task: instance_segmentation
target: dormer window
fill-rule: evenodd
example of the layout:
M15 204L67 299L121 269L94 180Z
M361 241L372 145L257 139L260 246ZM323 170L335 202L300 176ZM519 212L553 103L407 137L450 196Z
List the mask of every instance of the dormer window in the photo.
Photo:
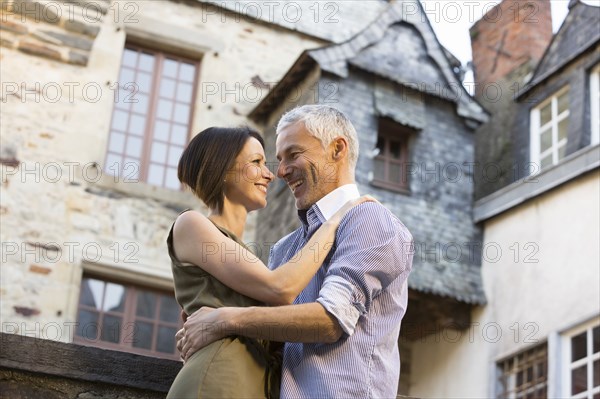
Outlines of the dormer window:
M565 157L568 137L569 123L569 91L568 87L561 90L543 102L532 110L531 115L531 144L530 148L531 154L531 161L537 165L537 171L556 164Z
M380 118L379 123L378 138L375 150L374 167L372 185L393 191L404 193L409 193L408 169L409 153L409 140L410 136L414 131L387 118Z

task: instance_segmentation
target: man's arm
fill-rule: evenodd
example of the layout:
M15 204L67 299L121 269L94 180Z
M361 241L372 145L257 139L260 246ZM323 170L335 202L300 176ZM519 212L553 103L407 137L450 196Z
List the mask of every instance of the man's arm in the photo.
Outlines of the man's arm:
M342 330L337 320L325 310L321 304L317 303L272 307L253 307L241 308L227 307L216 309L204 307L189 316L182 329L177 335L178 342L177 346L181 353L183 359L187 360L193 353L211 343L230 335L236 335L282 342L335 342L342 336Z

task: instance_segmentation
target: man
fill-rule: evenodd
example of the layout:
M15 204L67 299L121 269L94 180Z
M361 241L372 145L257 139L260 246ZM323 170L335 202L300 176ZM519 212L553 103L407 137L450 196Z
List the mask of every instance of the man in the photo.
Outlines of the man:
M404 225L380 203L366 202L349 211L338 228L335 244L320 270L291 306L270 307L201 309L189 317L178 336L178 345L184 358L208 344L231 334L285 342L281 389L282 398L311 398L315 397L342 398L372 397L391 398L396 397L400 366L397 342L401 321L407 307L407 279L412 266L412 237ZM275 244L270 254L269 267L275 268L291 259L325 220L332 216L347 200L359 197L354 172L358 156L358 139L354 127L340 111L324 105L308 105L292 110L283 116L277 128L276 152L279 163L277 175L286 181L294 196L302 226Z

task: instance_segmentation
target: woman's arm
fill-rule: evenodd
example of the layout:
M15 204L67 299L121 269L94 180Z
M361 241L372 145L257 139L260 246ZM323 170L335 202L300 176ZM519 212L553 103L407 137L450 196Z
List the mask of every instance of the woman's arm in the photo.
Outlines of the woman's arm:
M259 258L221 233L205 216L196 212L186 212L176 220L174 228L174 248L179 260L201 266L204 270L232 289L244 295L272 305L280 305L291 304L297 296L306 286L320 267L332 246L337 228L342 218L352 207L367 201L375 201L372 197L364 196L354 200L349 201L316 231L308 242L293 259L274 270L269 270Z

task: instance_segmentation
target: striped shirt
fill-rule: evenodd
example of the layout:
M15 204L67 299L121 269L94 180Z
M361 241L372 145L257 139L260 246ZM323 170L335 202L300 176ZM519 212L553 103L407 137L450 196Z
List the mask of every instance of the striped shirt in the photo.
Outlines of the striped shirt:
M342 337L335 343L285 343L281 391L281 398L395 398L399 381L400 365L398 342L401 321L407 306L407 279L412 266L412 236L400 220L380 204L368 202L351 209L343 219L337 231L334 245L321 268L296 300L296 304L319 302L338 322L343 331ZM302 223L301 227L279 241L272 249L269 261L270 268L275 268L291 259L310 238L320 225L348 200L359 196L355 185L347 185L335 190L307 210L298 212Z

